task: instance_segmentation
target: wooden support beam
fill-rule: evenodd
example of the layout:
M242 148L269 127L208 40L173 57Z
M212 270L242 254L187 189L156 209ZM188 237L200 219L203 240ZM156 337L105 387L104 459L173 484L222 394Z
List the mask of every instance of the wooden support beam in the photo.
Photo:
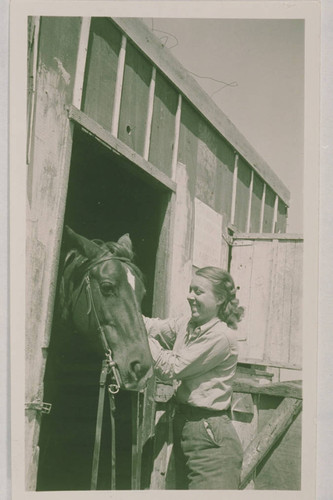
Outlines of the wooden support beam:
M260 227L259 232L262 233L263 231L264 214L265 208L266 189L266 183L264 183L264 187L263 190L261 207L260 218Z
M293 381L273 383L260 384L259 382L254 381L252 377L240 376L234 379L232 385L234 391L243 393L262 394L274 396L294 398L297 399L302 399L302 381Z
M156 74L156 69L154 66L152 69L152 73L149 90L148 107L147 114L146 129L143 158L148 161L150 144L153 110L155 92Z
M274 209L272 225L272 233L275 233L275 229L277 221L278 208L278 204L279 198L277 194L276 193L274 205Z
M118 64L116 81L114 97L114 105L113 110L112 121L111 132L114 137L118 137L118 131L120 112L120 108L122 91L124 71L125 66L126 48L127 39L123 34L122 38L120 51L119 53Z
M251 173L251 177L249 191L249 195L248 208L247 215L246 232L249 233L250 231L251 217L252 199L254 180L254 172L252 168Z
M80 126L99 141L115 153L124 157L141 170L147 173L159 183L164 186L169 190L176 192L176 183L156 167L142 158L139 154L135 152L128 146L118 139L87 115L73 106L71 106L68 111L68 118Z
M241 483L239 489L244 489L252 477L253 473L277 441L283 436L302 409L302 401L289 398L285 398L278 407L273 416L256 437L252 441L246 449L244 454L243 465L241 475Z
M237 153L235 156L234 170L233 175L232 200L231 203L231 215L230 224L234 224L235 217L236 199L237 186L238 170L238 162L239 156Z
M174 143L172 159L172 173L171 178L176 181L176 172L178 156L179 142L180 127L181 119L182 95L180 93L178 96L178 104L176 113L175 118L175 128Z
M82 94L84 83L84 78L86 63L90 31L91 18L81 18L81 25L80 38L78 50L76 69L75 76L75 81L74 85L72 103L79 109L81 109L82 98Z
M29 89L29 93L30 103L28 100L29 107L27 115L28 120L27 127L27 139L26 162L28 166L30 163L30 158L32 142L32 130L34 117L34 113L36 90L37 71L38 55L39 34L40 26L40 16L36 16L32 18L33 29L33 33L31 42L33 45L33 50L31 55L32 59L32 73L28 75L29 81L33 82Z

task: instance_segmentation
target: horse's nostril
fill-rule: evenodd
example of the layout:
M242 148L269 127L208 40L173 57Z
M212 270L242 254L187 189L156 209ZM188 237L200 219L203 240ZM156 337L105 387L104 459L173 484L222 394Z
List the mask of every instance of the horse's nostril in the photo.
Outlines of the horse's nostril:
M139 361L132 361L130 365L131 370L134 375L136 379L136 380L140 380L140 379L142 376L142 367Z

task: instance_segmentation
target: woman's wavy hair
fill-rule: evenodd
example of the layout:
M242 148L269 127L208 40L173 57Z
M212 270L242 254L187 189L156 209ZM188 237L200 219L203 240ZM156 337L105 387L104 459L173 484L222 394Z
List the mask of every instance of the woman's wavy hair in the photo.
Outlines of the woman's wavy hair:
M197 270L195 274L203 277L209 280L212 284L214 293L217 299L223 300L218 312L218 316L222 321L226 323L229 328L237 330L237 323L240 322L244 314L244 308L239 305L239 301L236 297L236 290L233 279L228 272L217 267L209 266Z

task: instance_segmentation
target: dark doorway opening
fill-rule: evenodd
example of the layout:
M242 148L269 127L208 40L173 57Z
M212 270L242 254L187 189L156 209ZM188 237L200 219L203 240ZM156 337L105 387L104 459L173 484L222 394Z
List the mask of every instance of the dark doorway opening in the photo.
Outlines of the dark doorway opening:
M142 304L142 312L146 315L151 315L154 289L155 264L161 228L170 195L160 184L121 156L116 154L87 133L76 127L74 131L72 155L65 216L65 223L78 233L90 239L95 238L107 241L115 241L125 233L129 233L136 257L135 262L145 276L147 293ZM89 490L96 419L101 359L84 345L76 333L61 331L55 312L44 380L44 400L53 404L51 414L43 416L39 441L40 451L37 490ZM116 436L117 450L116 489L131 489L132 463L132 425L131 412L134 394L121 390L116 399ZM106 403L104 417L98 489L110 490L111 459L110 454L110 420ZM153 464L146 460L144 466L149 469Z

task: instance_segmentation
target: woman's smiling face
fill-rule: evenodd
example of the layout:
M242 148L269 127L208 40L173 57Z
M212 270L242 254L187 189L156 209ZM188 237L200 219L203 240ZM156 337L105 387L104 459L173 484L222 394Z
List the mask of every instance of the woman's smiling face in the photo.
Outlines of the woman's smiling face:
M214 293L211 281L202 276L195 275L192 280L187 299L191 309L193 322L199 326L206 323L217 316L219 308L223 301L217 298Z

